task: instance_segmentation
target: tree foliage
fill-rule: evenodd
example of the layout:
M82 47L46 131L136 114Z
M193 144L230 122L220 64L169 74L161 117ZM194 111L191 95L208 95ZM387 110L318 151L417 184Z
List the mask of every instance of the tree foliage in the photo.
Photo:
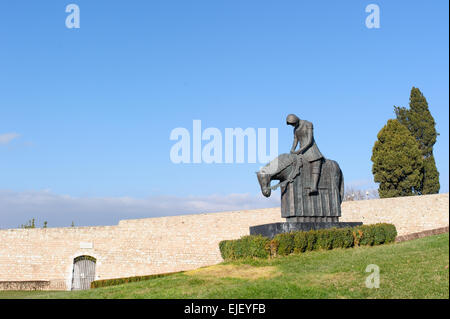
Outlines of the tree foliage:
M33 218L31 219L25 224L20 225L19 227L21 228L28 229L32 228L36 228L35 223L35 219Z
M19 226L19 228L29 229L33 229L36 228L35 218L32 218L26 223ZM48 222L46 221L44 221L42 228L47 228L48 224Z
M439 173L436 166L435 160L433 155L425 158L424 163L423 173L424 175L420 191L422 195L423 194L437 194L440 188L439 177Z
M407 128L398 121L390 119L377 135L378 139L374 144L372 157L371 159L373 163L372 171L374 175L374 181L380 184L378 191L381 198L416 195L421 185L423 177L423 159L422 154L416 141Z
M438 134L435 127L436 124L433 117L429 111L428 104L426 99L418 88L413 87L410 96L410 108L400 107L394 106L395 113L397 117L397 120L407 128L415 139L423 156L424 162L421 185L417 190L418 194L433 194L438 193L440 188L439 179L439 173L436 166L433 154L433 147L436 141Z

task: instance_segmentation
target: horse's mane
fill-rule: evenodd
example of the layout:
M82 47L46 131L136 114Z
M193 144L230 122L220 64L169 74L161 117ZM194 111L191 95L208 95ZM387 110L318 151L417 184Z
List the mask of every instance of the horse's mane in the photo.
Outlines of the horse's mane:
M284 154L281 154L276 158L261 168L260 172L263 174L274 174L281 171L293 163L295 154L286 153L282 153Z

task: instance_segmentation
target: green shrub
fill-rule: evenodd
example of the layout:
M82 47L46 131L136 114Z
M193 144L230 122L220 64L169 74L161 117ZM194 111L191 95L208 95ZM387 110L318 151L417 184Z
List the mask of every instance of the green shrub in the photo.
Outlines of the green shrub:
M351 230L353 238L353 246L359 246L360 241L362 236L362 231L359 229L355 227L356 228L352 228Z
M230 260L251 257L264 258L269 256L269 252L266 248L267 244L269 243L269 239L260 235L251 235L247 236L243 236L241 239L235 240L227 240L219 242L219 247L223 260Z
M278 234L274 237L273 241L278 241L278 244L277 255L281 255L283 256L291 254L294 250L294 234L292 233L280 233L282 234Z
M234 251L232 246L234 241L232 240L224 240L219 243L219 248L223 259L225 260L234 259L233 251L234 253Z
M352 247L354 240L352 232L350 228L334 228L328 229L323 230L323 234L321 235L322 239L322 244L320 248L325 249L345 248Z
M316 231L317 240L316 243L316 249L323 249L327 250L332 248L333 246L333 241L334 229L322 229Z
M172 273L152 274L154 275L140 276L129 277L110 279L102 280L98 280L91 282L91 284L90 288L97 288L110 286L119 285L131 282L135 282L154 279L171 275L178 273L182 273L180 272L170 272Z
M386 235L384 227L381 225L379 223L377 227L373 227L374 235L374 245L380 245L384 243L385 243L386 237Z
M245 236L240 239L234 240L228 240L220 242L219 247L224 260L229 260L250 257L254 257L263 258L271 256L285 256L290 254L322 249L326 250L338 248L346 248L363 245L379 245L394 242L397 234L395 226L391 224L381 223L370 225L363 225L352 228L338 228L294 232L278 234L271 240L262 236Z
M392 224L382 223L376 224L359 226L355 228L354 233L356 236L357 240L355 241L355 245L378 245L386 243L390 243L394 242L397 235L396 226Z
M307 232L295 232L294 235L294 253L302 253L306 251L308 246L308 239Z
M306 249L307 251L311 251L315 249L316 249L316 243L317 239L316 232L317 231L311 230L307 232L306 231L307 244Z
M279 245L279 241L277 240L271 239L266 245L266 249L269 253L269 256L276 256L277 254L278 249Z
M362 233L359 243L359 245L367 245L371 246L374 244L375 240L375 233L374 228L370 225L363 225L357 227Z
M354 246L354 239L353 234L351 228L342 228L344 229L339 229L339 241L335 242L333 248L339 248L337 247L345 248L349 248ZM337 245L338 243L339 245L339 246Z
M383 223L385 224L381 224L385 231L386 237L386 239L385 243L390 243L394 242L397 236L397 231L395 225L391 224Z

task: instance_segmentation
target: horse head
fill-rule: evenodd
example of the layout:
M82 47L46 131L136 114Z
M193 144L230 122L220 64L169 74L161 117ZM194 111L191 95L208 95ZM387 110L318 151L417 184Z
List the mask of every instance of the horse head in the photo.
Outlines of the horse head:
M259 183L261 188L262 194L266 197L270 197L271 193L271 189L270 185L271 179L271 175L266 173L256 172L258 180Z

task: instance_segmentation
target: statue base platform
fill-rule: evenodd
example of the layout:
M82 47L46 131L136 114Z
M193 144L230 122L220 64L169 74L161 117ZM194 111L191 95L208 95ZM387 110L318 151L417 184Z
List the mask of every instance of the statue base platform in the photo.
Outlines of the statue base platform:
M295 231L304 231L324 229L335 228L347 228L352 227L359 226L363 224L362 222L297 222L292 221L288 222L280 223L275 223L259 225L250 227L250 235L260 235L271 238L280 233L285 233Z

